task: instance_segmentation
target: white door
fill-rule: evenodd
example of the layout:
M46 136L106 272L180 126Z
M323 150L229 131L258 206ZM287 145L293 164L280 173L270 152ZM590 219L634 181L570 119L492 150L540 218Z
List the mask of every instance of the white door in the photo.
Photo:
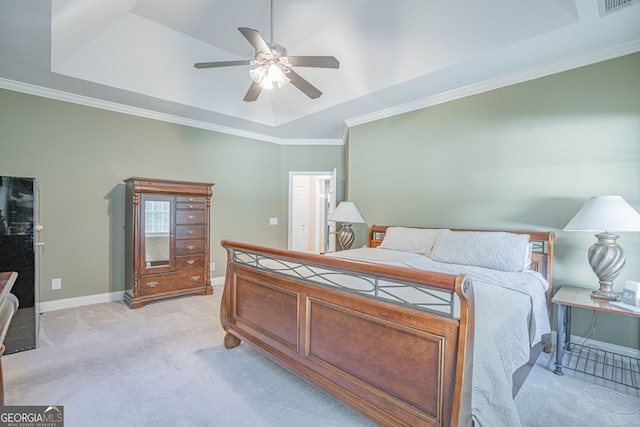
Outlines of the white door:
M292 215L293 215L292 219L293 231L291 249L298 251L307 251L307 245L306 219L307 215L307 202L306 197L307 191L306 187L297 185L293 187L292 205L293 203Z

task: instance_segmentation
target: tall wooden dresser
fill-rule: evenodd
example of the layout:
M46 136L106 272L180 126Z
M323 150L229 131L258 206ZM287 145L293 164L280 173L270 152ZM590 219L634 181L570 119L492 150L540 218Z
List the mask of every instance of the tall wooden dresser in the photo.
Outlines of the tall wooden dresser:
M139 308L154 300L189 294L212 295L210 276L210 204L213 184L195 182L160 180L134 177L126 180L126 285L124 300L130 308Z

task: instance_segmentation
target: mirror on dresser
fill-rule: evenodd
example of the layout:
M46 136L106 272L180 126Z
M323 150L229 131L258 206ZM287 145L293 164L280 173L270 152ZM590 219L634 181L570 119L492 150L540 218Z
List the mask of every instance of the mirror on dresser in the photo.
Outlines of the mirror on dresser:
M149 196L143 197L144 209L144 225L142 228L144 235L144 248L143 252L145 269L154 269L171 266L171 239L173 235L173 222L171 217L172 207L172 202L161 196Z

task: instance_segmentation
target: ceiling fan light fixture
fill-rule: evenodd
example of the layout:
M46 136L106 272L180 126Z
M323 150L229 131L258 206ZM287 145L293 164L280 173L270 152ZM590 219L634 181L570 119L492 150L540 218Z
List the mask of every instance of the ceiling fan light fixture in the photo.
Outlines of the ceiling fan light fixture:
M281 88L286 85L290 82L290 79L285 76L287 75L283 74L281 79L277 81L278 87L279 88Z
M291 81L287 78L285 72L279 65L273 63L269 66L267 78L271 80L272 83L276 83L279 88L283 87Z
M273 18L274 0L271 0L271 41L267 43L258 31L247 27L238 27L238 29L255 50L254 60L219 61L194 64L195 68L211 68L242 65L258 66L248 71L253 81L243 100L247 102L255 102L263 89L271 89L275 86L281 88L290 82L311 99L315 99L321 96L322 92L301 76L291 69L292 66L321 68L339 68L339 61L333 56L299 56L287 57L287 50L282 46L273 42Z
M284 70L275 62L267 62L262 64L258 67L249 71L252 80L259 84L263 89L272 89L276 84L279 89L290 82L290 80L286 75Z
M267 76L265 76L260 83L260 86L264 89L273 89L273 83L271 79Z
M254 81L259 84L263 83L264 78L267 74L267 72L264 65L260 65L259 67L250 70L249 73L253 81Z
M280 68L274 63L271 63L268 68L268 78L272 81L276 81L280 80L283 76L284 74Z

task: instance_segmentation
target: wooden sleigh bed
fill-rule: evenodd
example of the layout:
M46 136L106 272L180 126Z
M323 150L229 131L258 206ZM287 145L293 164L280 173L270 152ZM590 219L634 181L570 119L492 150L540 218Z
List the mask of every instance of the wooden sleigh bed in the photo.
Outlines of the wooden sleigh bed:
M406 261L383 263L344 258L350 251L343 251L332 256L302 253L223 240L222 245L229 254L220 314L222 327L227 331L224 341L225 348L237 347L244 340L281 365L327 392L380 425L399 426L437 425L446 426L480 425L483 410L475 409L474 369L483 369L480 363L474 363L474 346L479 349L481 335L475 320L475 288L486 292L481 273L477 284L469 275L428 271L406 265ZM530 270L547 281L549 286L543 295L547 319L550 314L553 232L511 232L450 229L446 233L495 236L500 235L529 236ZM356 250L374 254L394 254L384 242L387 234L410 230L403 227L371 226L367 248ZM534 360L548 340L547 335L535 342L530 360ZM514 391L526 375L527 365L513 373ZM422 253L409 255L419 262L428 257ZM420 232L434 229L416 228ZM524 311L520 316L532 316Z

